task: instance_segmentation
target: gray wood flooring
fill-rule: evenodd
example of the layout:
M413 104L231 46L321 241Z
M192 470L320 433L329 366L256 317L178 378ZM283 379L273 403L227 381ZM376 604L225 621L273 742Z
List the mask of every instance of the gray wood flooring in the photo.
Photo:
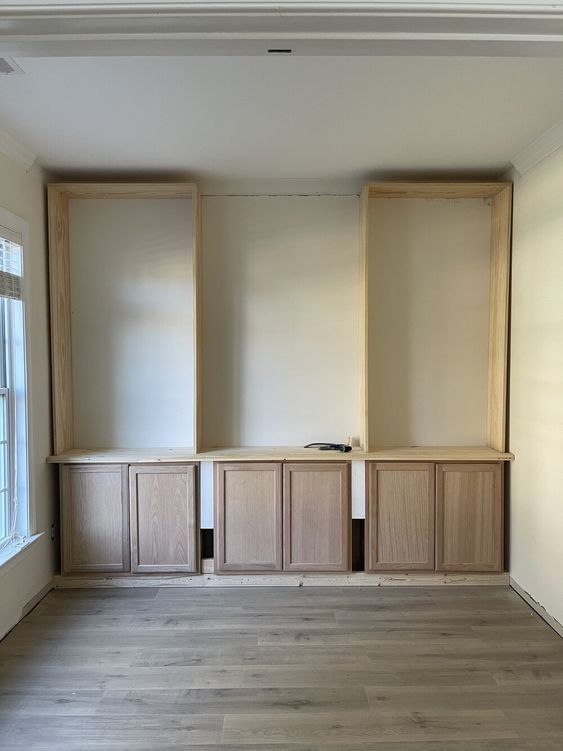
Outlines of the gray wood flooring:
M507 588L477 587L303 589L278 587L237 589L130 589L62 590L53 592L0 643L0 750L5 751L101 751L164 751L191 748L203 751L563 751L563 641L516 594Z

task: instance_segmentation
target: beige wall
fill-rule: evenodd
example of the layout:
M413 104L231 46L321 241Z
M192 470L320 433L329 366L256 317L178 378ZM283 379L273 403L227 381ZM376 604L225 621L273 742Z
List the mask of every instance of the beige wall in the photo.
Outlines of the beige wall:
M78 199L69 201L70 266L71 278L71 314L75 447L137 448L193 446L193 342L192 201L184 199Z
M292 196L251 196L205 197L203 201L203 287L204 441L207 446L236 445L301 445L315 441L345 441L359 436L359 352L358 319L359 251L358 227L359 205L358 196Z
M30 441L29 452L31 504L36 510L35 526L32 533L45 533L25 551L0 569L0 637L19 620L23 607L50 582L57 563L57 543L50 542L51 526L57 519L54 468L46 465L45 459L51 450L48 303L45 206L45 173L36 165L29 171L0 154L0 206L26 220L29 225L29 247L25 247L26 281L29 292L29 303L27 311L28 343L28 373L30 384Z
M514 201L510 415L510 449L516 457L510 471L511 504L510 513L510 573L512 578L556 619L563 624L563 262L563 149L558 151L515 181Z
M489 201L482 199L445 200L411 199L378 199L370 201L368 274L369 278L369 380L370 442L371 446L416 445L486 445L491 210Z

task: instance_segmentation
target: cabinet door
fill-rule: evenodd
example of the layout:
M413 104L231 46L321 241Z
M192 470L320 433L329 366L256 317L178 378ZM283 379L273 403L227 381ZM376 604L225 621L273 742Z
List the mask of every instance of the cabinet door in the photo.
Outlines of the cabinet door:
M131 567L133 572L199 572L199 536L196 485L196 464L183 465L160 465L130 466L131 540Z
M282 570L282 548L281 465L277 463L215 463L215 567L218 572L242 571L247 572L262 572Z
M434 464L416 463L367 463L366 545L366 570L434 570L434 517L435 499Z
M130 571L129 532L129 517L127 497L127 465L61 465L62 573L111 572Z
M503 566L503 483L502 466L498 464L442 464L437 466L437 569L444 571L501 571Z
M346 571L351 569L351 545L350 470L349 463L321 463L302 462L284 464L283 474L284 552L284 571Z

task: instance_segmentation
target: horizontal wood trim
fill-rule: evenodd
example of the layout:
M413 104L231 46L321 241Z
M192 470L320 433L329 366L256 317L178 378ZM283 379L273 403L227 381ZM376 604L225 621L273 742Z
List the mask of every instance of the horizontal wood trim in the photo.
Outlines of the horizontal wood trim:
M367 183L370 198L431 198L446 199L469 198L492 198L509 187L512 183L504 182L383 182L379 183Z
M197 189L194 183L54 183L49 185L49 192L53 194L57 193L67 199L84 198L94 198L98 199L113 198L145 198L149 199L160 198L183 198L188 199L197 195Z
M509 452L501 452L488 447L447 447L397 447L374 449L368 452L357 449L344 453L296 447L236 447L204 450L196 453L193 448L115 449L74 449L50 456L47 461L51 463L65 464L82 463L177 463L211 461L233 462L244 461L256 462L311 461L317 462L363 460L367 461L430 462L498 462L513 461L514 455Z
M279 572L268 574L217 574L211 573L189 576L168 576L125 574L117 576L79 576L67 577L55 576L53 582L54 588L123 588L146 587L184 587L188 588L219 587L278 586L283 587L339 587L424 586L509 586L509 573L476 574L429 572L423 573L395 573L383 574L359 572L343 573L318 573L300 574Z

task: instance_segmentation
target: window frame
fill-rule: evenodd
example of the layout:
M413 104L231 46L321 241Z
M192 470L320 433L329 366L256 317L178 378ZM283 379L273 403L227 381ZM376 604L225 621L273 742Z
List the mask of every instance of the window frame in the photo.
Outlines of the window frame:
M20 538L29 538L36 533L36 513L35 504L31 500L35 498L32 477L30 469L33 463L33 446L30 440L32 419L32 407L33 403L29 373L30 339L28 324L30 312L29 277L27 259L30 245L29 240L29 223L24 219L0 206L0 235L17 242L21 247L21 266L22 270L21 283L21 313L23 360L20 386L23 386L25 406L24 415L16 425L15 404L17 395L12 393L8 403L8 424L14 440L20 443L25 443L25 451L18 461L18 506L15 533ZM8 378L14 378L14 362L9 362L5 364L10 373ZM13 320L8 315L6 323L8 329L13 329ZM14 466L13 445L9 473L13 472ZM10 518L7 524L11 524Z

